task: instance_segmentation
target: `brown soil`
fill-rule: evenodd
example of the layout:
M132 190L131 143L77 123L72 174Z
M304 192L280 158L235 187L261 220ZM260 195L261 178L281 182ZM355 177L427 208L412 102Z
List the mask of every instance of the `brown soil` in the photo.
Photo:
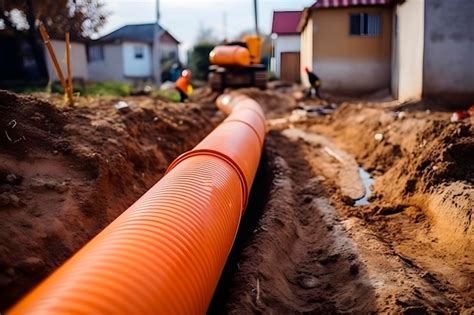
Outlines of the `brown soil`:
M166 103L143 97L133 97L122 99L81 99L80 104L71 109L54 105L61 99L54 97L49 100L32 97L22 97L0 90L0 310L4 310L63 262L129 206L161 177L172 160L180 154L196 145L220 120L214 116L214 110L194 104L180 104ZM112 106L120 100L126 101L130 108L120 111Z
M247 208L247 215L254 213L255 224L242 229L210 310L211 314L234 314L267 313L277 314L364 313L420 314L427 313L457 313L470 314L474 309L474 260L472 218L473 201L473 119L454 124L449 122L449 112L411 112L397 113L386 104L344 102L334 114L325 117L295 121L287 110L294 108L295 101L282 103L286 97L271 91L263 92L251 91L268 111L280 104L278 111L270 113L272 130L268 135L265 148L267 175L268 183L257 179L253 197L261 202ZM356 170L358 162L376 179L368 205L355 206L354 202L364 189ZM302 100L309 105L325 103ZM377 133L383 134L381 140L374 139Z
M331 115L315 118L302 117L301 110L291 113L298 105L325 106L327 100L306 100L296 86L284 86L274 90L243 89L239 91L256 99L266 111L270 126L260 166L238 237L209 310L209 314L253 314L387 313L396 314L452 313L471 314L474 310L474 241L472 215L474 196L474 118L457 123L449 123L450 113L438 103L428 112L429 103L399 106L396 102L373 103L332 98L339 108ZM193 97L195 104L181 105L164 103L147 98L126 98L131 108L121 113L114 108L115 99L83 99L76 108L62 108L35 98L22 98L0 91L0 207L0 309L5 308L56 267L124 210L161 176L169 163L180 153L191 148L224 117L212 104L217 95L202 88ZM359 206L358 198L369 197L358 166L366 169L375 180L368 202Z

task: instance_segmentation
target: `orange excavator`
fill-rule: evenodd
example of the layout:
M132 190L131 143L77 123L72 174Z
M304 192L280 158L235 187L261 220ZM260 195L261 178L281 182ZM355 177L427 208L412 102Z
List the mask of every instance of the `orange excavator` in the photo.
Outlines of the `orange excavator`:
M267 72L266 68L261 62L261 54L262 40L259 35L258 24L257 0L254 0L254 11L256 35L244 36L241 42L234 42L217 46L210 52L209 58L211 66L209 68L209 83L213 91L222 91L228 87L256 87L262 89L266 89L267 79Z

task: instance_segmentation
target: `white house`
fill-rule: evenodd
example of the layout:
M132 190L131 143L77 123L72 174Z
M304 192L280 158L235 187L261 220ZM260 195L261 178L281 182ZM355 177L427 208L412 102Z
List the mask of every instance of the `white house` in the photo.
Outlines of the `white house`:
M274 69L272 69L277 77L283 81L294 82L300 82L300 35L298 31L298 25L301 15L301 11L275 11L273 14L272 33L276 37L274 40L274 54L275 58Z
M88 81L89 77L87 57L87 50L85 42L77 41L71 41L71 62L73 78L76 80ZM65 77L67 77L66 47L64 40L51 39L51 43L56 53L60 66ZM54 66L51 59L45 50L46 60L47 68L49 77L51 81L59 81Z
M103 81L108 80L123 81L132 83L150 81L157 83L161 83L161 62L166 59L170 59L178 62L179 58L179 46L180 42L165 29L157 23L151 23L147 24L127 25L91 43L88 52L89 62L88 66L89 70L89 77L91 81Z

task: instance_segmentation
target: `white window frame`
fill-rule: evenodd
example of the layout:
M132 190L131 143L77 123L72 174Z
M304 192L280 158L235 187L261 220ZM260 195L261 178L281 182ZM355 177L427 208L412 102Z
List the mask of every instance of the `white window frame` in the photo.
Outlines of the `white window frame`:
M360 13L351 13L349 16L349 35L354 36L373 37L381 35L381 20L382 22L381 14L371 14L362 12ZM352 24L352 16L359 16L360 25L359 26L358 33L353 33Z

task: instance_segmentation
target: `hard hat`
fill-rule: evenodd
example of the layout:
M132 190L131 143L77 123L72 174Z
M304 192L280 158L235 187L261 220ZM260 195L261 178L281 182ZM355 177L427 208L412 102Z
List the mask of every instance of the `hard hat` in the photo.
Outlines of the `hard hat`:
M183 70L181 75L184 77L191 77L191 73L192 74L190 70L186 69L184 70Z

